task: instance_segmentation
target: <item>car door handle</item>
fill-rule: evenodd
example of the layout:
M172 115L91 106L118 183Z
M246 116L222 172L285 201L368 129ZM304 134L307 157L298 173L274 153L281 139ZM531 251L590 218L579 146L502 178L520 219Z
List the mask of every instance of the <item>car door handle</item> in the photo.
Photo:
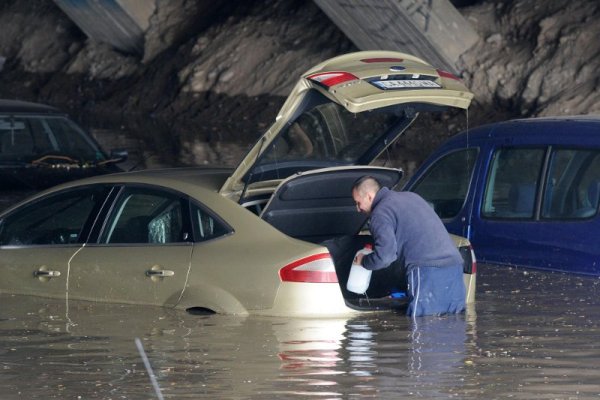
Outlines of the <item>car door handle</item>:
M34 276L37 277L48 277L46 278L58 277L62 274L61 273L60 271L48 270L38 270L34 272Z
M175 275L174 271L168 270L146 270L146 275L150 277L170 277Z

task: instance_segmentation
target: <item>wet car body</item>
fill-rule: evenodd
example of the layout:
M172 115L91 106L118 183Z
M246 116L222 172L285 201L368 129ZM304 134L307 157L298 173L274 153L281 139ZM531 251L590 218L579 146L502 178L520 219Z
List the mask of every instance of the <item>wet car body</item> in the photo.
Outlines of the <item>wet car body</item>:
M390 296L393 283L385 281L389 276L374 274L372 285L378 289L378 298L367 300L344 289L350 265L336 265L323 243L331 238L359 234L368 241L367 217L357 212L350 193L352 185L361 175L373 175L389 188L396 187L402 176L402 170L368 165L413 122L419 113L451 107L468 108L472 94L455 78L410 55L392 52L358 52L325 61L303 75L269 130L263 135L235 170L200 168L143 171L99 176L50 189L0 215L0 272L12 276L0 284L2 292L108 302L147 304L181 308L193 312L281 315L346 315L362 310L389 309L403 304ZM475 259L469 243L465 238L453 237L465 260L465 279L468 303L474 301Z
M523 119L485 125L462 133L450 139L436 150L415 174L405 189L417 192L432 204L450 232L468 237L476 249L479 261L496 264L600 276L600 249L597 238L600 232L599 197L600 189L600 118L596 116L565 116Z
M37 190L47 188L68 181L95 175L122 171L115 164L126 159L126 152L116 151L109 156L102 150L98 143L63 112L53 107L43 104L13 100L0 99L0 189L5 190Z

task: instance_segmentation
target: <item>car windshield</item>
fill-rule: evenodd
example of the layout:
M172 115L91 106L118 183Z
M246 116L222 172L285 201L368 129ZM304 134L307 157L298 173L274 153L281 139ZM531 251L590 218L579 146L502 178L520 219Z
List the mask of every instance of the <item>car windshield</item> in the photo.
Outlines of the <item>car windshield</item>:
M91 140L87 136L74 122L63 116L27 115L12 115L0 114L0 162L32 162L46 156L58 156L63 157L65 161L73 160L92 163L104 160L105 156L95 143Z

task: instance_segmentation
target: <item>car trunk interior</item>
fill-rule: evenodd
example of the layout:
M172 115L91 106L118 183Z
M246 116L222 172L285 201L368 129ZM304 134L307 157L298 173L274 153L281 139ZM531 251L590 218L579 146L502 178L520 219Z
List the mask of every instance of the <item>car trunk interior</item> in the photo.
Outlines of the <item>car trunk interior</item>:
M399 182L402 176L402 171L397 169L370 167L356 167L351 168L313 171L297 175L287 180L279 186L260 216L275 228L292 237L326 246L332 255L341 289L348 306L357 309L385 309L401 307L407 303L399 293L391 297L391 294L405 292L406 286L404 275L400 265L373 272L368 290L363 296L346 290L346 283L355 253L367 243L373 243L369 234L360 234L369 216L358 212L351 194L352 186L356 180L366 175L372 176L384 186L392 188Z

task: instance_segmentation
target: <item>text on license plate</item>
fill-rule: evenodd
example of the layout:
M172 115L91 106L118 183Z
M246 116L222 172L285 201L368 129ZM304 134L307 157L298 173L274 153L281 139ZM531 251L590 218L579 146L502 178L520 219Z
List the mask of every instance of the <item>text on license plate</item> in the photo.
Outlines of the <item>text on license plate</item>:
M433 81L427 80L383 80L379 81L372 81L373 84L382 89L401 89L424 88L441 88L441 85Z

